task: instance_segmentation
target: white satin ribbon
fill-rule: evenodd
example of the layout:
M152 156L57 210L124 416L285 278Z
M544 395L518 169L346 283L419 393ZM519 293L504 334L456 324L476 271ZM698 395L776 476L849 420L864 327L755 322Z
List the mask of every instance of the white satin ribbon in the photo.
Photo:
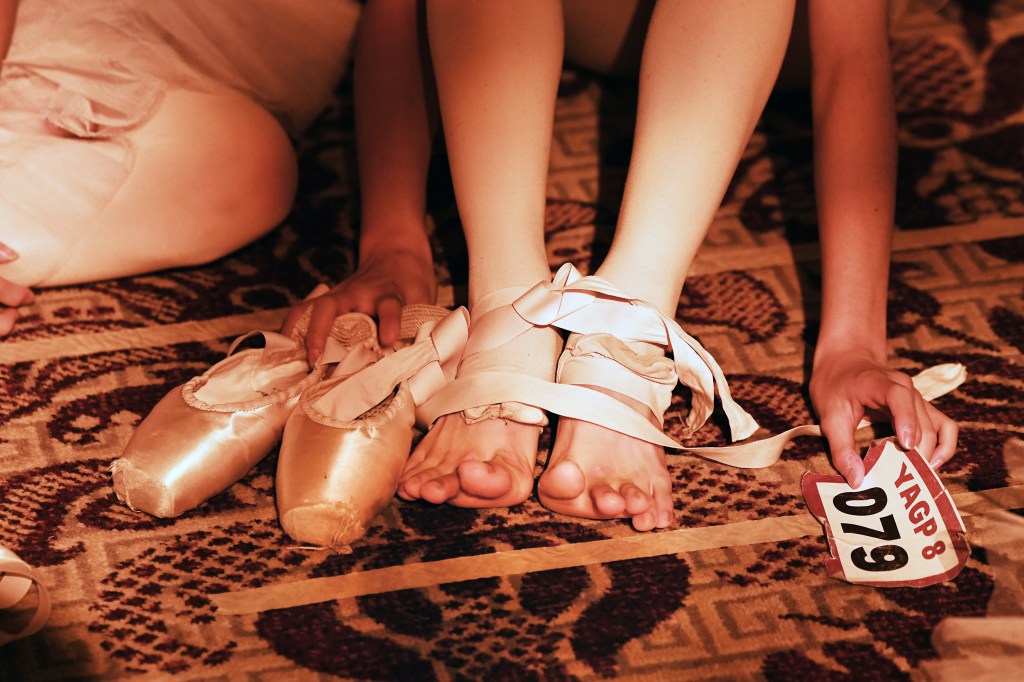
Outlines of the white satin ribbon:
M19 632L11 633L0 630L0 646L32 635L42 629L49 617L51 609L48 592L44 584L40 582L31 568L16 555L5 547L0 546L0 610L10 609L18 605L27 595L33 584L37 586L38 595L36 609L28 623Z
M678 323L651 305L624 293L607 281L593 276L583 277L571 263L561 267L551 282L541 282L512 305L525 320L535 325L552 325L568 331L583 334L609 334L623 340L646 342L671 348L679 381L691 389L693 395L691 409L685 421L684 438L704 425L713 410L716 386L734 440L746 439L758 429L757 423L731 397L724 374L714 358L693 338L684 332ZM657 413L657 406L651 406L652 412Z
M472 334L465 344L464 359L500 346L536 327L551 326L582 334L607 334L623 340L650 342L672 350L675 375L693 392L692 408L685 421L684 438L702 426L713 411L716 388L728 420L733 441L748 438L759 428L751 416L732 399L724 374L712 356L674 321L649 304L624 294L610 283L597 277L583 277L571 264L565 264L550 282L540 282L509 305L498 307L473 320ZM818 425L803 425L765 439L721 447L687 447L665 434L664 429L609 395L578 384L596 384L623 392L621 385L609 386L598 376L583 383L577 374L572 383L556 384L530 376L486 369L458 379L458 391L445 390L418 406L418 422L430 426L439 416L494 402L495 388L500 386L501 400L525 403L562 416L592 422L624 434L732 466L759 469L775 464L787 442L799 436L822 435ZM967 373L961 364L948 364L930 368L913 378L916 387L928 401L953 390L964 381ZM665 401L655 393L666 388L671 391L658 366L646 370L660 385L647 392L651 411L661 417L659 406ZM602 363L624 366L618 360L601 357ZM643 401L645 391L634 391L629 394ZM628 370L615 367L616 376Z
M468 337L469 315L465 307L460 307L435 323L428 322L422 326L414 343L390 354L340 382L330 389L330 394L338 396L330 411L333 418L342 421L352 421L387 398L400 383L408 380L414 403L420 405L453 379Z

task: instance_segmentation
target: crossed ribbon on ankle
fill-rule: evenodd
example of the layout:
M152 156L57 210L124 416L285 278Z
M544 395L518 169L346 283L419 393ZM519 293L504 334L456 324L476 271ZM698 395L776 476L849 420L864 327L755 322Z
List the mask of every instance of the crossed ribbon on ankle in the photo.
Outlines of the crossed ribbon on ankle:
M550 326L585 335L610 335L618 338L660 345L672 351L672 370L667 377L662 365L630 362L625 356L616 357L611 343L598 337L594 344L585 339L571 353L588 354L588 364L597 365L597 369L570 366L574 359L563 358L559 378L573 383L554 384L531 377L510 378L499 373L481 373L460 384L458 395L439 394L420 408L421 422L429 425L437 416L487 402L495 381L512 381L505 387L502 399L523 402L566 417L589 421L636 438L740 468L761 468L775 464L787 442L799 436L822 435L819 425L801 425L768 438L721 447L686 447L663 432L662 416L671 399L671 392L678 380L692 390L692 407L684 422L683 439L705 424L713 409L716 386L734 441L749 438L759 427L750 415L732 399L722 370L712 356L673 320L648 303L626 294L607 281L593 276L583 277L572 264L564 264L550 282L540 282L508 306L496 308L475 321L463 357L497 347L535 327ZM958 364L944 364L924 370L913 378L914 385L928 401L955 389L966 379L965 368ZM608 367L612 367L617 381L627 372L641 376L619 382L626 386L626 394L644 403L658 419L657 425L612 397L585 385L606 386ZM650 379L655 386L639 387ZM865 417L857 428L871 423Z

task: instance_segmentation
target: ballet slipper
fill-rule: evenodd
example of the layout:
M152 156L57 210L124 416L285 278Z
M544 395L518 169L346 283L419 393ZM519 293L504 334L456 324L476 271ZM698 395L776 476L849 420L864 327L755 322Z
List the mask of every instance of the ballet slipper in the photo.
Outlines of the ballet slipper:
M276 488L279 519L286 534L301 543L343 551L365 534L368 525L391 502L411 448L417 408L453 378L468 335L469 316L464 307L451 312L434 306L414 305L403 308L401 340L383 359L355 373L335 372L331 378L318 382L304 392L285 427L277 471Z
M289 336L267 331L251 332L233 341L226 358L202 374L169 392L136 429L122 456L110 465L115 494L131 508L159 517L176 517L228 488L268 454L280 439L285 424L301 394L323 376L327 366L334 363L352 372L380 358L373 321L359 312L340 316L333 325L327 347L312 372L307 362L301 330ZM257 342L263 347L238 350L243 342Z

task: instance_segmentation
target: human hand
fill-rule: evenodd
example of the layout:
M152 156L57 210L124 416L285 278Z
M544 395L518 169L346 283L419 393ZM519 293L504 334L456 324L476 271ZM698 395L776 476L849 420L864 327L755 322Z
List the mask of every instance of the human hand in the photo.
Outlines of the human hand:
M34 295L31 290L0 277L0 336L6 336L12 329L19 316L17 307L31 304L34 300Z
M935 469L950 459L955 451L958 433L957 423L926 401L914 387L910 377L875 360L866 353L843 351L816 356L810 387L811 400L830 448L834 465L852 487L857 488L864 479L864 465L855 447L854 435L857 425L867 411L875 411L891 419L899 443L906 449L915 448Z
M34 295L31 290L8 280L0 276L0 336L6 336L12 329L19 316L17 307L31 304L34 300ZM0 241L0 264L16 261L19 256L15 251Z
M312 306L312 312L306 337L306 346L310 365L314 364L322 352L331 327L338 316L348 312L361 312L377 318L380 345L389 346L399 339L402 306L419 303L433 303L436 295L436 282L432 260L408 252L387 249L377 254L364 255L357 270L349 277L322 295L302 302L291 309L282 328L282 333L288 334L302 316L307 307Z

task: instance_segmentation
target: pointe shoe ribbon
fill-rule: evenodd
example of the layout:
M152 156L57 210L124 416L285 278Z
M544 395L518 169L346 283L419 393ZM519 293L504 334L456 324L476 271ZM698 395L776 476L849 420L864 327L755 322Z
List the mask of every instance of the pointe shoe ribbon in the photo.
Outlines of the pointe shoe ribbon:
M48 591L29 566L10 550L0 544L0 611L11 609L17 606L27 597L32 586L36 584L37 592L34 611L28 622L18 632L10 632L0 629L0 646L33 635L43 627L49 618L51 607Z
M330 389L336 397L332 402L330 414L333 419L342 422L352 421L384 400L403 382L408 381L409 390L415 405L420 406L453 379L468 338L469 312L461 306L436 322L424 324L420 329L413 344L387 355L381 360L349 376ZM335 377L343 373L335 370Z
M769 437L749 442L717 447L701 447L683 448L686 452L728 465L740 468L760 468L770 466L780 458L785 445L795 438L803 436L822 436L821 427L815 423L797 426ZM966 381L967 375L965 366L958 363L943 363L922 370L911 377L914 386L926 401L931 401L954 390ZM858 423L856 430L868 426L874 423L866 416Z
M551 283L541 282L512 305L527 320L535 324L549 324L578 334L609 334L615 337L665 346L672 351L677 379L693 391L692 406L685 422L684 438L701 427L713 411L716 386L735 441L747 438L759 428L751 416L732 399L724 374L714 358L692 337L684 332L677 322L662 313L654 306L625 294L609 282L593 276L584 277L568 262L560 268ZM648 392L633 396L648 405L656 418L660 418L670 402L673 383L666 379L657 384L667 388L659 391L660 397ZM593 383L580 367L570 384Z
M748 439L758 428L756 422L731 397L724 374L712 356L674 321L649 304L625 294L604 279L582 276L570 263L561 267L551 282L540 282L512 304L521 322L490 330L494 336L514 334L532 326L551 325L573 332L559 366L558 384L532 388L532 403L560 415L592 422L634 437L733 466L748 468L772 466L779 458L786 443L798 436L822 434L818 425L802 425L768 438L721 447L686 447L663 433L663 415L671 401L671 394L677 379L692 390L692 406L683 426L684 439L705 423L713 408L715 387L728 419L733 440ZM963 365L951 364L928 368L913 378L916 387L928 401L953 390L966 379ZM674 359L638 355L625 345L620 339L656 344L671 349ZM645 404L658 425L614 398L586 386L608 387ZM482 332L479 341L499 345L501 338L487 338Z
M372 520L391 502L412 444L416 408L453 379L468 336L469 316L464 307L451 312L432 306L408 306L403 311L403 326L417 327L413 344L391 351L375 363L348 375L336 370L334 376L309 388L299 399L298 405L285 426L277 472L277 505L281 526L292 539L312 545L344 551L352 542L363 536Z
M544 282L520 294L510 305L496 306L475 317L457 380L421 407L424 422L429 424L442 415L451 414L493 402L496 396L566 417L593 422L597 418L607 428L668 447L680 449L684 446L664 433L660 419L668 406L678 377L692 389L694 407L686 421L686 434L705 424L714 407L714 391L717 384L734 438L748 438L757 428L757 423L732 400L723 374L714 358L672 320L650 305L626 295L606 281L583 277L570 263L561 267L552 282ZM642 365L617 356L612 338L602 372L596 378L581 364L560 361L560 381L568 373L578 385L557 383L490 363L485 356L490 348L499 352L531 331L555 327L586 334L607 334L672 347L676 360L640 358ZM605 387L609 369L627 385L613 387L646 403L656 424L610 396L587 387L586 383ZM627 378L627 372L644 374L643 380ZM483 357L480 369L470 367L476 357ZM595 344L584 337L584 348Z

